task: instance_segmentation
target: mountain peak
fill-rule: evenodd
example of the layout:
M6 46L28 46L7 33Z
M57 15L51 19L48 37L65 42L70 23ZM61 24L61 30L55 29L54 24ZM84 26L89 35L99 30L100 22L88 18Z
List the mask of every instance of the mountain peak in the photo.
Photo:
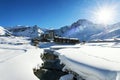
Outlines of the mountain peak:
M1 25L0 28L0 36L12 35L11 34L11 33L3 27Z
M9 29L9 31L11 31L12 32L14 36L23 36L33 38L39 37L40 35L44 33L45 32L36 25L33 26L17 26Z
M75 22L70 26L73 27L73 26L76 27L82 25L90 25L94 24L90 21L86 19L79 19L79 20Z
M86 19L80 19L76 22L83 23L88 23L92 24L94 23Z

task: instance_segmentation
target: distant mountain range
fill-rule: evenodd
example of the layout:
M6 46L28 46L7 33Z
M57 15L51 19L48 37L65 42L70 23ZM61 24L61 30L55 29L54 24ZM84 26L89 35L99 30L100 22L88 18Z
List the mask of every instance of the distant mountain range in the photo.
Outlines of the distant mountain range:
M104 27L106 28L101 32L97 34L94 34L92 37L91 35L91 39L109 39L120 38L120 23L117 23L115 24Z
M81 19L79 20L76 22L75 22L69 26L66 26L59 29L55 31L57 35L58 33L59 36L66 37L79 38L81 40L89 40L92 38L90 37L101 32L104 30L104 26L99 24L100 25L96 24L95 24L89 21L84 19Z
M22 36L26 37L35 38L41 36L42 33L43 35L44 31L45 30L43 30L36 25L34 26L17 26L9 28L6 29L8 30L13 34L11 35L18 36Z
M78 38L83 41L83 40L87 41L92 40L102 39L100 40L107 39L116 38L120 38L120 23L118 23L111 25L105 25L92 23L92 22L85 19L81 19L79 20L76 22L75 22L69 26L66 26L56 30L56 32L55 30L56 34L60 35L58 36L67 37Z
M65 26L60 28L61 29L53 29L56 36L57 35L62 37L75 38L79 38L81 40L90 41L88 40L103 39L119 38L120 38L120 23L118 23L111 25L107 25L107 26L100 24L96 24L92 22L85 19L80 19L69 26ZM39 27L36 25L34 26L21 26L9 27L5 29L2 27L0 27L0 33L1 31L0 35L4 35L2 34L5 33L3 34L8 33L13 35L16 36L22 36L29 37L33 38L41 36L41 34L47 33L45 32L49 30L47 29L43 29Z

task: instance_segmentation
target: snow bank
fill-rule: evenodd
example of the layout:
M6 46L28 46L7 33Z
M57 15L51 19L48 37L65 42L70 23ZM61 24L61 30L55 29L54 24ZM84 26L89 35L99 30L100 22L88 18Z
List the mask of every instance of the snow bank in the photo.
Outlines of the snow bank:
M78 49L73 48L65 49L58 50L57 52L61 54L59 55L63 55L67 57L76 61L79 61L81 63L87 64L91 66L93 66L97 68L109 70L114 71L120 71L120 53L119 55L120 51L119 48L114 48L106 47L102 48L104 47L94 46L83 46L80 48L76 48ZM101 63L103 64L100 64Z
M66 69L69 69L75 72L84 78L84 79L89 80L116 80L116 76L119 77L116 75L120 75L118 74L120 70L120 53L119 55L120 51L119 48L108 47L96 46L92 46L84 45L86 46L82 45L84 46L80 46L80 48L71 48L61 49L56 51L55 54L59 55L59 57L61 61L61 62L65 64ZM119 80L120 78L118 79Z
M38 64L40 64L43 62L39 59L41 58L39 57L41 52L43 51L39 49L31 49L26 52L21 53L21 55L17 56L6 61L2 63L0 63L0 80L39 80L34 74L32 69ZM17 51L18 53L20 52L18 51ZM13 54L14 56L14 53Z
M28 40L26 38L18 37L0 37L0 80L40 80L34 75L33 70L34 67L42 63L42 60L40 59L40 55L43 51L42 49L36 48L30 45ZM18 43L24 43L22 44L16 44Z

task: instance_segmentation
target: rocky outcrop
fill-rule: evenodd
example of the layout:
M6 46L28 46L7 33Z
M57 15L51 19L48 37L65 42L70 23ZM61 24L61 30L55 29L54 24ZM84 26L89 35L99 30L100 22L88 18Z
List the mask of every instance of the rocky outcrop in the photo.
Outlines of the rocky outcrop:
M40 69L33 69L35 75L41 80L59 80L61 76L65 75L66 74L68 73L62 71L62 67L63 69L64 65L60 64L60 60L59 60L57 55L53 54L53 51L47 50L43 51L45 52L39 57L43 60L42 67L41 65Z
M45 52L39 57L43 60L42 66L41 67L37 69L33 69L35 75L41 80L86 80L84 79L75 72L72 70L66 67L66 65L65 65L60 62L59 55L54 54L54 50L52 49L47 49L43 51Z

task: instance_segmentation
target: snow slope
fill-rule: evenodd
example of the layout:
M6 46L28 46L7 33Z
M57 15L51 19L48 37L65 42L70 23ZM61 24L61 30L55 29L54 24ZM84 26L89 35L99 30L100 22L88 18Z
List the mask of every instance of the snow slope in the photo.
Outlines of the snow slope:
M81 40L87 40L91 39L91 36L95 34L97 34L103 31L104 29L104 25L96 24L92 23L92 22L85 19L81 19L75 22L69 26L66 26L61 28L57 30L55 30L55 33L59 36L66 37L79 38Z
M97 39L95 38L100 39L107 39L116 38L120 38L120 34L119 36L120 32L120 23L116 23L116 24L106 26L105 30L98 34L93 34L95 35L91 36L91 39Z
M61 49L56 51L55 54L59 55L59 58L64 65L65 63L65 69L71 70L75 72L80 75L83 79L88 80L120 80L120 56L119 58L120 54L119 48L120 47L115 47L116 43L102 43L102 44L100 43L95 45L95 42L94 45L89 43L89 44L79 46L81 47L79 48L71 48ZM111 46L114 45L114 47ZM118 46L118 44L116 45ZM80 78L79 80L81 80ZM107 45L104 45L105 44Z
M0 36L12 35L11 34L8 30L7 30L1 26L0 27Z
M60 53L62 53L62 50L64 53L64 51L68 54L63 54L66 56L70 58L70 59L74 59L80 61L82 63L87 64L91 66L93 66L97 68L109 70L114 71L120 71L120 57L118 56L120 56L119 52L120 54L119 48L109 48L105 47L103 48L95 46L94 47L92 46L86 46L82 47L78 49L68 49L64 50L62 49ZM103 64L99 64L102 63L104 62L104 66ZM73 54L75 55L70 55ZM97 63L98 61L99 63Z
M0 61L0 80L39 80L34 74L32 69L38 64L41 64L41 61L39 57L41 55L37 52L41 52L41 50L30 49L32 50L28 50L25 54L25 52L20 52L18 49L16 54L16 51L14 50L15 52L9 54L8 56L8 54L5 56L1 56L4 57L6 59L6 57L8 57L9 55L9 59L7 58L7 60L4 60L5 61L1 63ZM14 57L10 57L10 54L11 55L15 56ZM6 53L5 51L4 53Z
M112 24L114 25L110 25L104 26L106 25L92 23L92 22L85 19L81 19L75 22L69 26L65 26L55 30L55 34L59 36L66 37L79 38L82 42L83 40L87 41L95 39L107 39L116 38L120 38L120 23Z
M34 75L33 70L33 68L39 64L43 63L42 62L42 61L39 56L40 56L40 55L43 51L42 49L36 48L30 45L30 41L26 40L29 38L17 37L0 37L0 80L40 80ZM21 44L22 42L24 44ZM18 44L19 42L20 44Z

